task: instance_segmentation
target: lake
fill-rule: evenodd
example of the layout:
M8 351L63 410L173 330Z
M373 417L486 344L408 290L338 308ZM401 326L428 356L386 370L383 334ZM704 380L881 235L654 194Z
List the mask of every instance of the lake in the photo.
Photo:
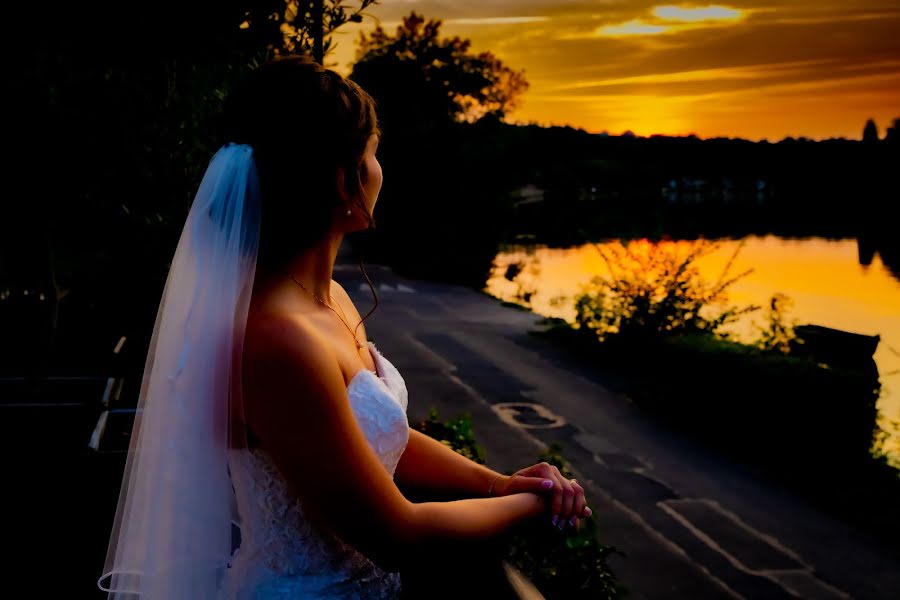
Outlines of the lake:
M878 426L888 434L875 452L886 454L892 464L900 468L900 307L900 282L885 266L876 252L869 264L861 264L857 239L791 238L770 235L731 239L708 239L719 245L718 249L697 259L694 263L705 280L716 281L740 242L744 243L728 272L730 278L753 268L753 272L739 279L727 288L729 305L741 307L757 304L761 309L741 316L738 321L720 329L732 333L741 341L749 342L758 336L755 327L764 325L771 295L781 292L793 301L785 317L788 324L816 324L855 333L882 336L874 357L882 386L878 403L879 417ZM615 242L608 241L563 248L505 245L495 258L492 273L483 290L502 300L521 302L521 292L531 292L530 308L542 315L573 321L575 313L572 298L594 276L608 274L608 269L598 249ZM512 281L506 278L507 268L517 263L523 268Z

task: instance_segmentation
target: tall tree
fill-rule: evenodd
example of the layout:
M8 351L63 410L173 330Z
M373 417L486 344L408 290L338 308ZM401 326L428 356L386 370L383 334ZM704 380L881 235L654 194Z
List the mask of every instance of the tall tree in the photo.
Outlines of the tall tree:
M390 123L395 115L405 123L416 120L427 126L449 121L473 122L487 115L501 119L518 105L521 95L529 88L523 71L513 71L490 52L471 53L471 40L456 37L440 38L441 19L426 19L413 10L391 35L379 25L371 34L360 33L356 62L350 76L377 98L386 122Z
M897 144L900 140L900 118L893 120L892 126L891 124L886 131L885 137L885 141L892 144Z
M871 143L872 142L879 142L879 135L877 127L873 119L868 119L865 125L863 132L863 142Z
M81 4L53 0L36 14L27 3L13 3L3 12L7 22L16 24L1 37L8 56L24 54L7 72L11 120L8 129L15 152L12 170L31 182L6 208L12 218L0 219L0 288L41 290L24 297L34 311L53 310L46 320L52 330L60 323L90 323L85 310L76 317L64 316L76 306L84 306L106 323L135 325L135 331L147 331L147 323L135 324L140 318L151 319L171 254L208 158L215 150L215 123L223 96L244 73L275 53L298 50L312 52L321 64L331 47L331 34L345 23L362 21L364 10L378 0L362 0L350 8L341 0L160 0L147 4L101 0ZM12 317L24 339L36 339L39 326L23 316L24 307ZM0 324L9 313L10 303L0 303ZM91 332L97 340L103 337L96 325ZM26 258L7 262L13 253ZM108 26L113 15L118 26Z

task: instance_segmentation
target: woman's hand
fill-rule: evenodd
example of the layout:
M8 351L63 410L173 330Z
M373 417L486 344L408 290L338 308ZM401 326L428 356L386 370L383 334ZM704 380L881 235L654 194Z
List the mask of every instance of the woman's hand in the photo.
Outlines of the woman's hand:
M578 531L580 523L579 518L589 517L593 512L585 505L584 489L574 479L570 480L565 478L556 467L546 462L541 462L518 471L510 476L502 476L494 483L494 495L499 496L527 492L552 496L549 506L552 517L552 524L561 530L567 525L573 526Z

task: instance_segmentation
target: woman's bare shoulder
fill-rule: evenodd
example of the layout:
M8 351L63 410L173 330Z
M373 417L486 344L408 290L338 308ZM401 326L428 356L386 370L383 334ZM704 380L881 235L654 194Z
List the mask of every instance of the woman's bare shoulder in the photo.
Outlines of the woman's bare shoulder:
M347 292L343 286L335 280L333 278L331 282L332 286L332 291L337 292L341 299L347 302L352 305L352 300Z
M243 387L245 394L248 423L264 437L268 437L284 423L294 421L294 412L301 408L295 399L303 397L302 410L328 411L335 404L335 400L344 392L344 376L337 357L329 344L314 327L288 315L274 313L255 317L253 326L245 337L245 346L243 368Z
M275 311L268 311L249 315L244 341L244 354L252 359L268 361L275 356L283 356L286 352L291 359L301 361L310 356L331 356L332 352L323 335L302 317Z

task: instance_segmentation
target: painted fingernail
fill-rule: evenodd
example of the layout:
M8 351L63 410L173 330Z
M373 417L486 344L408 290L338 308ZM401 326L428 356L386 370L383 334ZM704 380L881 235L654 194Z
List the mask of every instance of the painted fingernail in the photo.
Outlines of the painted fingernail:
M574 516L570 518L568 522L570 526L574 526L575 525L576 517Z
M552 519L552 522L554 526L557 526L558 516L556 515L554 515Z
M554 482L550 480L544 480L541 484L541 486L545 489L550 489L554 486Z

